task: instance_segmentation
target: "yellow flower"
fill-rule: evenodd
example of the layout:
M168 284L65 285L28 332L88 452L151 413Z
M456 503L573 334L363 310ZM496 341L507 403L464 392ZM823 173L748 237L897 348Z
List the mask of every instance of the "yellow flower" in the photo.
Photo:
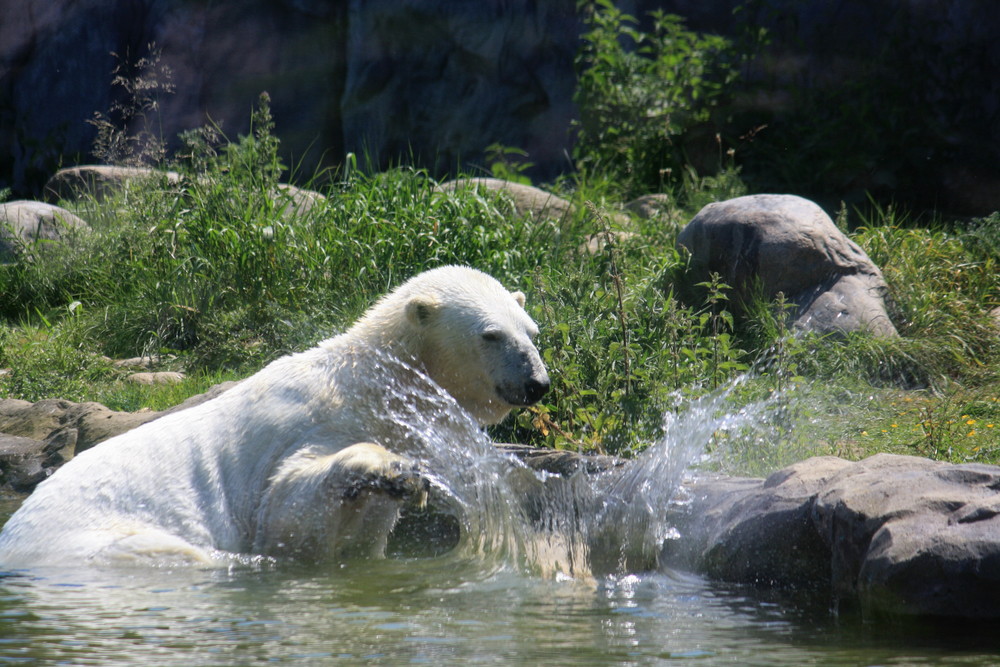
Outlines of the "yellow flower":
M975 436L976 432L974 429L967 434L967 437L971 437Z
M968 419L965 423L968 425L974 425L976 422L976 420L974 419Z

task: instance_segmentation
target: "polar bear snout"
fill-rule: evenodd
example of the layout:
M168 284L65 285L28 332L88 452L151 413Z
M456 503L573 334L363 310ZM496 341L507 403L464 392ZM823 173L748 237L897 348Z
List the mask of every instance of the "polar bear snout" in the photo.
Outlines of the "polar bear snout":
M548 375L543 371L535 377L531 377L521 385L512 384L498 385L496 389L497 394L509 405L524 407L537 403L548 391L550 387L550 381Z
M497 394L507 403L514 406L525 407L537 403L548 391L550 387L550 380L546 369L537 350L531 342L522 344L516 356L518 360L516 366L517 370L513 377L504 382L498 383Z
M547 393L550 387L550 383L549 379L546 375L539 379L529 379L525 384L525 394L526 404L529 405L536 403Z

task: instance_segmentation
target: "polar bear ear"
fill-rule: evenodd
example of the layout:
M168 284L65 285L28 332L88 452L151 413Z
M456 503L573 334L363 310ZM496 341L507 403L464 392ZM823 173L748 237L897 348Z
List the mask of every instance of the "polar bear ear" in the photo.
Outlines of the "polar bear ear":
M516 291L511 293L511 294L520 307L525 307L526 299L524 293L520 291Z
M426 324L438 307L438 303L433 297L423 295L414 297L406 304L405 313L408 321L417 326Z

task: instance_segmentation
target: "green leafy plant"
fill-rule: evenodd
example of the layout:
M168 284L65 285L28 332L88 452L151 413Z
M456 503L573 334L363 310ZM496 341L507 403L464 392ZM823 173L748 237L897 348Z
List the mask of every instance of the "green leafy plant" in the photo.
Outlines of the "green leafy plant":
M486 148L486 160L489 165L490 172L493 177L511 182L527 185L532 185L531 179L524 173L535 165L524 159L528 157L528 152L518 148L507 146L495 142Z
M630 456L663 436L666 417L710 392L726 392L737 411L757 401L779 401L764 435L731 431L719 433L713 446L719 470L758 474L812 452L858 457L878 451L914 452L951 460L1000 461L996 406L1000 335L988 312L1000 304L998 218L992 215L961 229L941 223L922 228L887 207L858 211L862 224L849 233L883 270L890 287L890 315L903 336L885 341L858 334L835 340L794 334L787 323L788 300L751 298L745 318L731 315L728 288L717 275L702 283L700 296L688 298L687 255L676 247L677 225L705 203L743 193L734 169L706 177L684 168L684 197L672 197L661 219L628 219L617 211L624 190L613 174L590 171L555 184L556 193L583 204L557 222L519 215L505 193L473 189L442 193L424 170L403 166L368 174L350 154L339 172L305 179L301 186L318 190L308 207L291 206L283 166L267 97L260 98L248 135L230 139L213 125L184 134L184 147L171 166L183 175L180 184L159 176L131 182L105 198L68 203L93 230L31 262L0 266L0 369L0 394L34 400L49 397L96 400L120 409L161 408L218 380L243 377L279 355L305 348L347 326L388 289L422 270L448 262L474 265L528 295L528 310L542 328L537 343L552 377L552 389L540 404L491 429L494 439ZM169 391L128 386L105 358L141 355L167 359L191 379ZM897 410L891 403L919 395L926 410ZM498 148L514 172L521 173L520 152ZM594 231L603 235L602 245L583 250Z
M601 173L621 182L629 193L657 192L681 181L687 163L681 138L710 119L735 75L728 43L723 37L695 33L686 29L681 18L658 11L650 12L651 29L643 30L636 18L618 9L610 0L599 0L582 4L586 25L582 48L577 57L578 85L574 96L580 112L574 157L580 170Z

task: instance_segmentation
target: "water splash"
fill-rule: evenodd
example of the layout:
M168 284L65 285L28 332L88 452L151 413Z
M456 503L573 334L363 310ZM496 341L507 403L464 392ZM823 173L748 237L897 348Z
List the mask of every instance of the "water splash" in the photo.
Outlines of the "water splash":
M548 576L581 578L653 569L664 541L678 536L667 517L690 466L706 462L710 444L717 441L766 442L779 437L787 422L788 396L777 391L759 400L743 400L744 377L711 394L689 400L664 416L663 436L634 459L606 472L588 475L582 468L567 476L535 471L497 449L454 400L425 377L416 401L409 386L406 396L397 396L382 416L404 427L406 434L401 443L402 452L420 462L432 484L432 511L457 523L455 540L449 547L447 558Z

